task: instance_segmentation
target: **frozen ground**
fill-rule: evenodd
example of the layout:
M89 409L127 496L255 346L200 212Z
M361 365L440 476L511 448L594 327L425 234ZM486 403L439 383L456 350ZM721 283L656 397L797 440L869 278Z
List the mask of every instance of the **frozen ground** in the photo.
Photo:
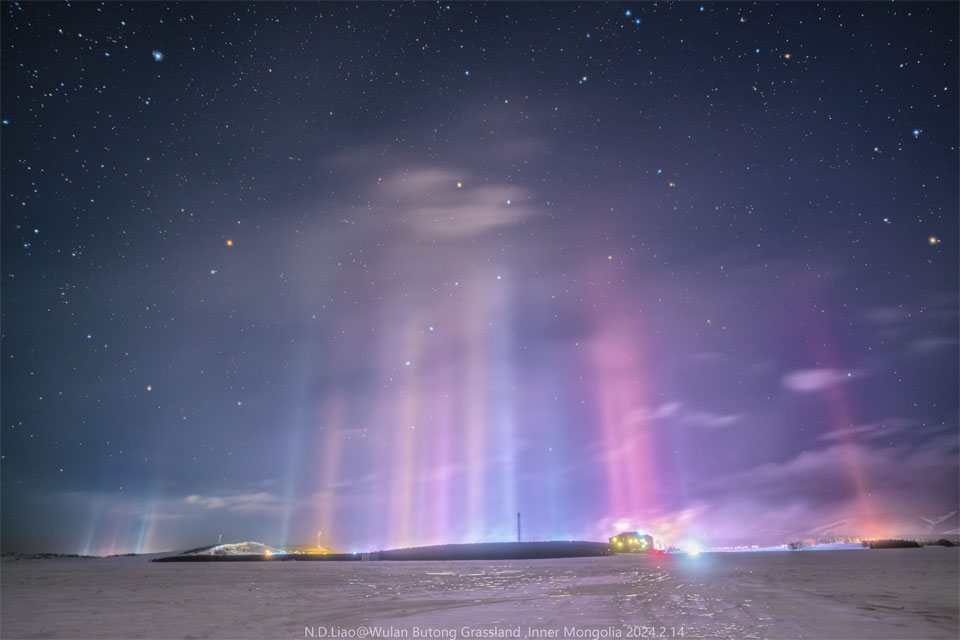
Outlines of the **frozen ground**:
M705 554L698 556L625 556L528 561L396 562L150 563L141 558L5 560L0 568L0 634L4 638L254 638L359 637L376 626L385 634L404 628L411 638L431 633L436 637L461 640L480 630L498 629L509 637L534 638L530 631L557 632L554 638L628 637L677 636L688 638L960 638L957 549L924 549Z

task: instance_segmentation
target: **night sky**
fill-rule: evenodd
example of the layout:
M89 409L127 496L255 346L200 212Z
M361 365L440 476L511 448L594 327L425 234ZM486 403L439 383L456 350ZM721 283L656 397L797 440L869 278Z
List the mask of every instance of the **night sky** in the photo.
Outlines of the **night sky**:
M343 550L514 538L516 512L523 512L524 539L603 539L627 528L649 531L664 541L770 540L855 515L864 534L881 534L891 511L933 518L958 508L958 4L930 4L289 4L6 3L2 21L2 549L101 554L179 549L235 540L326 545Z

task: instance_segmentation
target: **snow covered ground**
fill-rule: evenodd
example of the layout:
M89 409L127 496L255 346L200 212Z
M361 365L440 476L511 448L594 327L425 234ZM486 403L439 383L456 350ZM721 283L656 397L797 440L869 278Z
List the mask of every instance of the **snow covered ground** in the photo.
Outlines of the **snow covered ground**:
M746 553L707 553L697 556L625 556L519 561L397 562L151 563L142 558L4 560L0 569L0 634L4 638L368 638L379 633L384 637L428 637L460 640L494 632L505 638L621 638L642 637L735 638L960 638L958 549L926 548L920 549Z

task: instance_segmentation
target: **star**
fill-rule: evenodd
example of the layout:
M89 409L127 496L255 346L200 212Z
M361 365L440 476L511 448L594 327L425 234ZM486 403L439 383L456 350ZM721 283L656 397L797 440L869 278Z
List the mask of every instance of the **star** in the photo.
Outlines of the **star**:
M919 129L913 129L912 133L914 137L914 138L918 138L921 132L921 130Z
M232 239L227 239L225 243L227 245L225 246L231 247L235 244L234 243Z
M152 51L152 56L155 61L158 62L162 61L164 59L164 55L161 51L157 50Z
M463 183L459 181L456 184L457 188L459 189L463 187Z
M942 241L938 237L931 235L928 240L929 244L932 245L936 245L940 243Z

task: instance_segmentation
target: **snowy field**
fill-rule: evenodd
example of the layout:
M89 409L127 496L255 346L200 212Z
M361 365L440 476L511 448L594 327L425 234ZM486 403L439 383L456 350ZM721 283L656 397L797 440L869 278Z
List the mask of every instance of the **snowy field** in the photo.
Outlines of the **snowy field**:
M523 561L399 562L150 563L142 558L5 560L0 567L0 634L5 638L368 638L372 636L418 638L611 638L676 637L699 638L960 638L957 549L917 549L705 554L698 556L631 556Z

